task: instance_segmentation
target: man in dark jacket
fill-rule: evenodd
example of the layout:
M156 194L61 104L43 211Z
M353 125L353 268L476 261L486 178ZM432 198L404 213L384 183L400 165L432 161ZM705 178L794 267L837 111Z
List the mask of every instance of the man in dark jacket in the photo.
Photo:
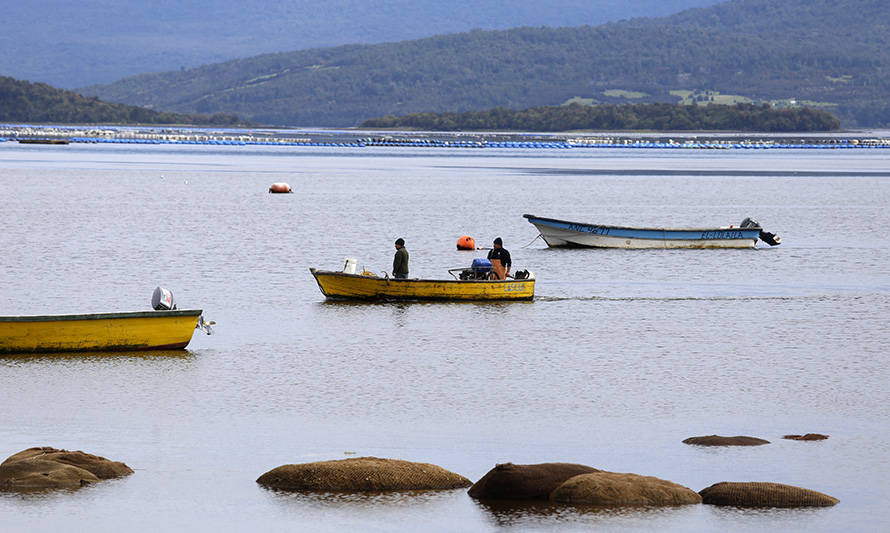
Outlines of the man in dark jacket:
M510 253L503 247L501 237L496 237L493 242L494 248L489 252L488 257L492 264L492 269L495 275L495 279L504 280L510 272L510 268L512 263Z
M409 270L408 266L409 256L408 252L404 246L405 242L403 238L398 238L395 242L395 246L396 250L393 262L393 276L398 279L404 279L408 277Z

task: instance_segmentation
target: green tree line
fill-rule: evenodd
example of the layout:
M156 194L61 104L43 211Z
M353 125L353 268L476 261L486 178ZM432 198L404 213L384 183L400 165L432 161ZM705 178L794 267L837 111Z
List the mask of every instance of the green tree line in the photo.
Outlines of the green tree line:
M805 132L837 130L840 126L839 120L825 111L809 108L775 109L767 105L742 104L726 105L635 104L587 106L576 103L564 106L537 107L524 110L512 110L500 107L489 110L458 113L416 113L398 117L390 115L365 121L361 126L367 128L388 128L436 131L487 131L498 130L555 132L579 130L627 131L632 130L679 131L702 130L721 130L763 132Z

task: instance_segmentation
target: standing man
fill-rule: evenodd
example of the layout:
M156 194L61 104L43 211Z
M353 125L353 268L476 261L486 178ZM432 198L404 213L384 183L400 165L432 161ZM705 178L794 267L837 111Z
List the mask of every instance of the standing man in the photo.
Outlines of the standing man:
M503 249L502 240L499 236L493 240L493 248L489 253L487 257L492 262L492 269L497 280L504 280L510 272L511 263L511 257L509 251L504 248Z
M409 256L408 252L404 246L405 242L403 238L398 238L395 242L396 251L394 256L393 265L393 276L397 279L406 279L408 276L409 270L408 266Z

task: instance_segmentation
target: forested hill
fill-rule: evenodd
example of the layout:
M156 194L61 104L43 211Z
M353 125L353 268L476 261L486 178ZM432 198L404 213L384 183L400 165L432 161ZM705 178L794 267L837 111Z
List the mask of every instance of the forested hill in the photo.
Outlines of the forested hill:
M726 2L706 8L699 9L693 8L671 16L653 19L638 19L621 23L625 25L636 25L640 23L663 24L702 28L759 36L778 36L783 34L805 39L815 43L824 38L822 45L831 48L845 49L851 46L866 46L866 54L890 43L890 33L886 25L890 17L887 1L879 0L813 0L797 1L747 0L734 2Z
M641 19L593 27L553 28L521 28L503 31L476 31L396 43L328 48L264 55L187 70L131 77L110 85L88 88L85 92L109 100L180 112L231 113L265 124L317 126L353 126L371 117L427 112L459 112L504 107L516 109L561 104L576 98L588 103L677 102L685 96L717 103L768 102L822 107L840 118L844 126L890 126L890 48L887 44L890 13L883 0L849 0L841 3L824 0L737 0L660 19Z
M57 89L45 84L16 80L12 78L0 76L0 121L5 122L32 123L64 123L69 124L88 123L117 124L182 124L233 125L239 122L238 117L220 114L212 116L190 115L155 111L135 106L102 102L96 98L87 98L71 91Z
M0 30L3 47L0 56L0 74L69 89L99 83L110 83L127 76L185 68L259 54L350 44L366 44L422 38L434 35L468 31L475 28L494 30L529 25L559 27L587 24L592 25L636 17L669 15L691 7L716 4L719 0L562 0L553 3L536 0L395 0L378 1L356 0L295 1L241 0L57 0L11 1L3 2Z

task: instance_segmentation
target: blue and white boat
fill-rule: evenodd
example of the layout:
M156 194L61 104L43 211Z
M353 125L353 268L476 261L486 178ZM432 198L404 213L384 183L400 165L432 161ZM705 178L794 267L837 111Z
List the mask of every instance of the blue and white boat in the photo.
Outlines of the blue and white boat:
M665 248L754 248L758 239L774 246L781 243L781 239L773 233L763 231L758 222L747 217L739 226L700 228L657 228L629 227L583 223L523 214L525 218L537 228L545 242L551 247L584 247L638 249Z

